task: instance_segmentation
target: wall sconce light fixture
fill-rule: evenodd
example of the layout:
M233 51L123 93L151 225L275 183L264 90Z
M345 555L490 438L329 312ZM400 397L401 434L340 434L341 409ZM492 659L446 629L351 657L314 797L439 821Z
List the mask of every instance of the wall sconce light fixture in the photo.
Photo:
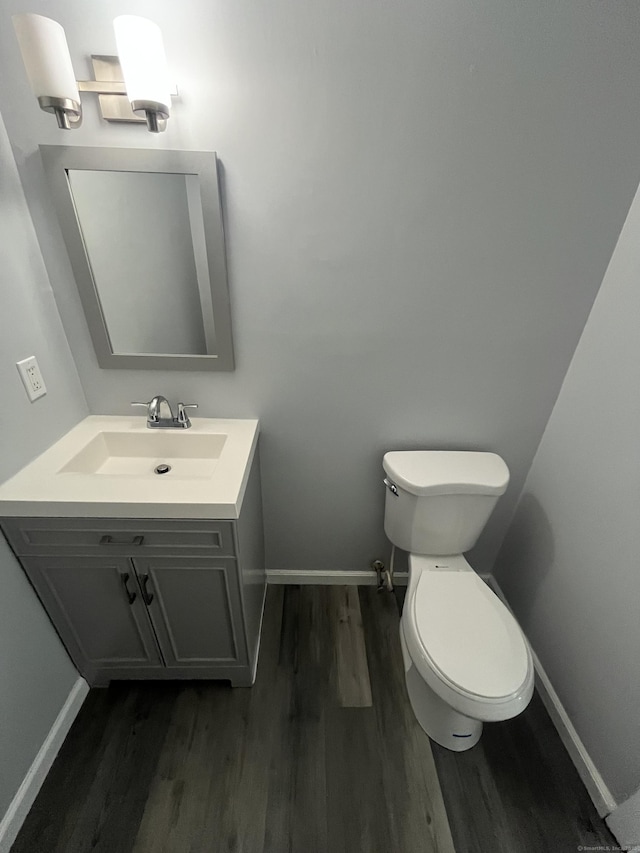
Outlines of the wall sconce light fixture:
M64 30L56 21L36 14L19 14L13 16L14 25L31 88L42 109L55 114L60 129L78 128L83 120L80 92L90 92L98 95L101 112L104 120L116 122L145 122L149 131L156 133L165 130L170 113L171 96L178 92L169 82L161 31L155 23L142 17L125 15L113 20L119 56L91 55L96 80L76 81Z

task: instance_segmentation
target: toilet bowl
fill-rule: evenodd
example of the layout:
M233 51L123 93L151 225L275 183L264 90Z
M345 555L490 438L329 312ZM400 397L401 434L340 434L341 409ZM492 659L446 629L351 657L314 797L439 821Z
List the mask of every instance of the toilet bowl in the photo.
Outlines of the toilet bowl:
M522 712L530 701L533 690L534 672L529 648L513 616L460 554L445 558L411 554L409 560L411 582L407 591L400 630L407 685L413 710L421 726L436 742L454 751L462 751L476 744L482 732L482 723L508 719Z
M409 580L401 622L400 635L408 695L417 720L432 740L453 751L470 749L481 737L483 723L509 719L524 711L531 698L535 679L530 649L513 615L469 565L462 552L473 546L508 482L508 467L497 454L455 451L409 451L386 453L383 463L388 488L385 509L385 530L394 545L409 551Z

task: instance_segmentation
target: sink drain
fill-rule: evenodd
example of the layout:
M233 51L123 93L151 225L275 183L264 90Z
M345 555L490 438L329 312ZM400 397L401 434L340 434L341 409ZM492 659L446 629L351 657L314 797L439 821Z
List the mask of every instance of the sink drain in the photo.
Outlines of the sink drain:
M157 465L154 470L156 474L160 474L159 475L168 473L171 469L171 466L165 463L160 463L162 464Z

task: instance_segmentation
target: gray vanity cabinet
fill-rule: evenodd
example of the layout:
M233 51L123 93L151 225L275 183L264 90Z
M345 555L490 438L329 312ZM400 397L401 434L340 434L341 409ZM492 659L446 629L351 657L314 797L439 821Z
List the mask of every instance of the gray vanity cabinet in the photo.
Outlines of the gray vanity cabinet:
M235 629L243 621L234 561L194 557L115 559L71 556L71 557L23 557L23 565L67 649L85 678L94 685L114 678L183 677L192 673L194 677L222 677L220 670L229 670L230 677L239 676L233 669L248 664L245 637Z
M254 459L238 519L153 519L12 517L1 519L2 530L23 567L76 666L91 685L107 684L111 679L229 679L234 686L249 686L254 679L266 582L264 560L259 466Z
M87 680L93 683L109 678L109 674L123 669L148 671L163 668L163 662L132 567L126 558L66 557L23 557L23 564L47 611L72 657L79 665Z

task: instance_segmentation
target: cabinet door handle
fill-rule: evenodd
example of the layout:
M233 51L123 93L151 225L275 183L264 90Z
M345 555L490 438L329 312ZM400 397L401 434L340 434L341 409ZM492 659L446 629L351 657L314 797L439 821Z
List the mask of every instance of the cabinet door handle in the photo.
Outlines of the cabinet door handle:
M119 546L126 545L140 546L143 545L144 539L144 535L137 535L128 541L123 541L115 540L112 535L103 535L99 542L100 546L109 545Z
M148 591L147 586L149 579L149 574L144 574L140 576L141 582L141 587L143 600L146 605L150 605L153 601L154 595Z
M122 573L120 576L129 604L132 605L138 595L134 592L131 592L128 587L129 573Z

